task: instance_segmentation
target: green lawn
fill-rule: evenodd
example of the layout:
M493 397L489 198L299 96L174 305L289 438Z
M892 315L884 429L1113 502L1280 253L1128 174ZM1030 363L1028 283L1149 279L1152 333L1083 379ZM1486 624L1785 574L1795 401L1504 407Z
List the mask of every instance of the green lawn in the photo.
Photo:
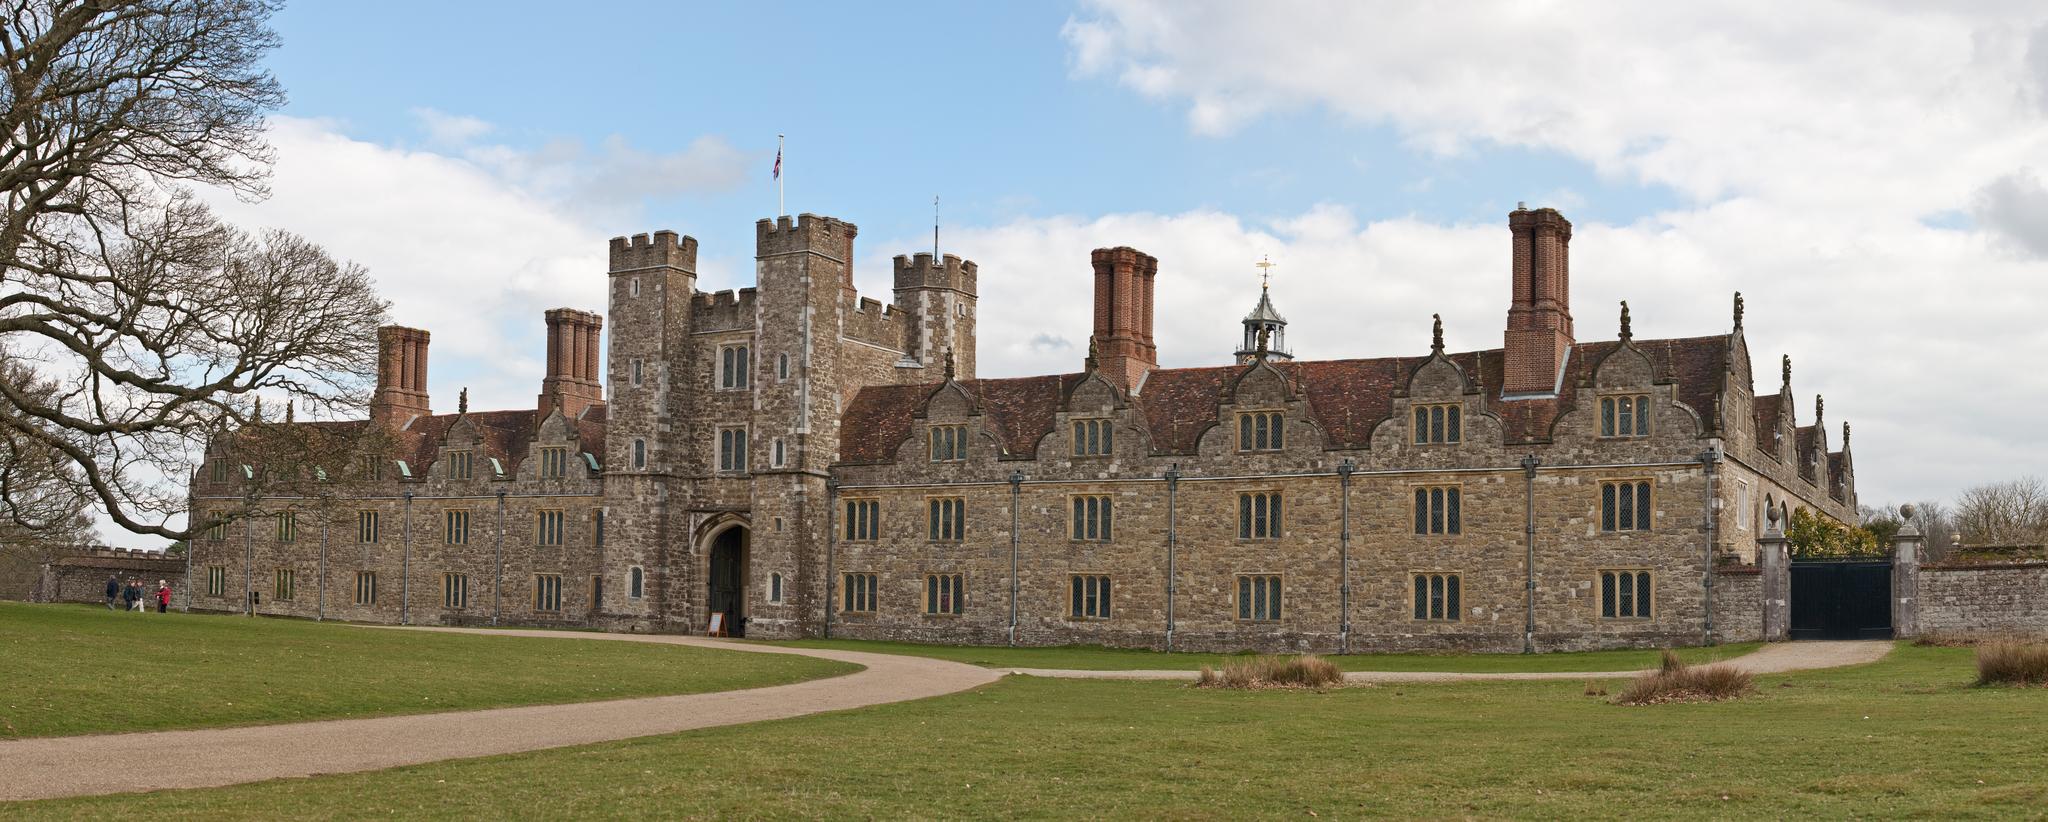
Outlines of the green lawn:
M1042 668L1096 670L1195 670L1204 665L1216 666L1244 656L1194 653L1172 653L1093 646L1034 647L1024 648L959 646L894 642L837 639L831 640L799 640L776 643L799 647L823 648L925 656L996 668ZM1658 665L1660 650L1619 650L1569 653L1521 654L1364 654L1327 656L1347 671L1524 672L1591 671L1603 672L1638 670ZM1760 647L1760 643L1740 643L1716 646L1675 649L1687 662L1707 662L1750 653Z
M965 694L824 715L544 752L218 789L8 806L3 815L30 818L101 818L140 808L155 816L252 819L432 817L654 818L1141 817L1145 818L1360 817L1618 818L1623 816L1756 818L2039 817L2048 809L2048 689L1974 688L1969 650L1901 647L1887 660L1870 666L1764 677L1757 696L1721 704L1621 707L1585 693L1579 682L1504 682L1346 688L1327 692L1216 692L1171 683L1017 678Z
M716 691L778 684L852 672L857 666L807 658L623 642L402 632L296 620L108 611L100 607L0 602L0 738L64 735L283 722Z

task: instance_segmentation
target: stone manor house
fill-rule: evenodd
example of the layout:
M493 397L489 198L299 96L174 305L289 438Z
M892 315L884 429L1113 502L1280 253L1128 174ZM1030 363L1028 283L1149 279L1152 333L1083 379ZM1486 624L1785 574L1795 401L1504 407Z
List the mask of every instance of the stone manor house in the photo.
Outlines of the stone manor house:
M1287 350L1285 320L1263 290L1242 329L1218 335L1216 366L1161 369L1153 332L1159 260L1126 246L1093 251L1094 326L1087 357L1072 374L976 378L977 265L953 256L896 256L889 304L855 293L852 223L808 214L757 223L757 287L709 294L696 290L697 241L668 231L610 240L609 312L547 311L547 370L533 408L434 414L426 391L428 331L387 326L371 418L399 447L370 457L380 478L342 503L274 497L192 541L194 607L375 622L589 626L613 630L700 632L716 627L748 637L828 636L987 644L1085 643L1194 650L1582 649L1758 638L1764 599L1755 582L1763 511L1803 509L1850 521L1857 503L1847 424L1835 451L1814 398L1810 422L1799 422L1787 358L1772 391L1756 393L1738 294L1727 333L1676 339L1636 339L1624 303L1617 335L1582 341L1569 304L1571 224L1555 209L1516 209L1507 219L1512 261L1502 348L1446 352L1439 327L1429 349L1372 359L1311 360ZM220 447L194 477L191 511L202 520L239 503L245 468Z

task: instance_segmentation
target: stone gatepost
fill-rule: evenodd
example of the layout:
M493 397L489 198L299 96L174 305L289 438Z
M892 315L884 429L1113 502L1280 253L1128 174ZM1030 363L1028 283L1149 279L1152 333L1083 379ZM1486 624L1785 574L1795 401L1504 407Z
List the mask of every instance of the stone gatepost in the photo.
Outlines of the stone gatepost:
M1891 578L1893 598L1892 610L1893 634L1895 638L1910 638L1918 635L1918 577L1924 539L1914 520L1915 508L1909 504L1900 506L1901 525L1892 545L1893 563Z
M1789 541L1782 529L1779 510L1773 506L1767 512L1768 527L1759 538L1758 561L1761 579L1762 632L1764 641L1783 641L1789 639L1790 590Z

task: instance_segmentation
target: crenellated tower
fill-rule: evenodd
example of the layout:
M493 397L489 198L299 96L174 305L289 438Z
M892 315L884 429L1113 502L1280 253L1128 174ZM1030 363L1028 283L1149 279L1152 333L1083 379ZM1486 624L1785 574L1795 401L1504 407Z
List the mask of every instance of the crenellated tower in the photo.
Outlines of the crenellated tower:
M918 253L913 256L898 255L894 259L894 306L910 315L905 355L928 368L940 364L950 354L958 379L973 379L975 372L975 316L977 308L977 265L949 253L936 262L930 253Z

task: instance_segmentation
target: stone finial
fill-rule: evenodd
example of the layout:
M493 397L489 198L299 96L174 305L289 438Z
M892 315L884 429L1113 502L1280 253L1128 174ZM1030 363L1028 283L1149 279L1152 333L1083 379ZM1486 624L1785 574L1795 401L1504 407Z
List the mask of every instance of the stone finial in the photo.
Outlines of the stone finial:
M468 410L468 390L466 386L460 389L458 400L458 414L466 414Z
M289 424L294 422L295 403L288 400L286 406L284 421Z
M1098 365L1099 351L1098 342L1095 337L1091 336L1089 340L1085 361L1085 370L1089 372L1093 372L1097 370Z
M251 422L259 424L263 422L263 418L262 397L259 395L254 397L251 415Z
M1780 522L1781 516L1778 506L1774 505L1766 506L1767 533L1776 533L1780 531Z
M1433 353L1442 353L1445 347L1444 342L1443 325L1440 314L1433 314L1432 348L1431 349Z
M1782 357L1781 366L1781 386L1788 391L1791 383L1792 367L1792 362L1788 353Z
M1818 427L1822 425L1824 420L1824 396L1817 394L1815 402L1815 426Z
M1918 538L1922 534L1915 520L1917 508L1909 503L1900 506L1898 510L1901 518L1901 525L1896 536Z
M944 355L944 369L943 374L945 381L951 382L955 379L956 373L955 357L952 350L948 349Z
M1910 521L1914 518L1917 508L1913 505L1909 503L1899 506L1899 513L1903 521Z
M1620 330L1619 339L1626 341L1632 339L1632 327L1630 310L1627 302L1624 300L1620 302Z
M1845 451L1849 446L1851 435L1851 427L1849 422L1844 421L1842 425L1842 444Z
M1734 327L1737 331L1743 328L1744 310L1744 299L1740 291L1735 291L1733 299L1733 315Z
M1271 325L1258 328L1256 343L1256 354L1259 359L1266 359L1270 351L1271 334L1272 330Z

